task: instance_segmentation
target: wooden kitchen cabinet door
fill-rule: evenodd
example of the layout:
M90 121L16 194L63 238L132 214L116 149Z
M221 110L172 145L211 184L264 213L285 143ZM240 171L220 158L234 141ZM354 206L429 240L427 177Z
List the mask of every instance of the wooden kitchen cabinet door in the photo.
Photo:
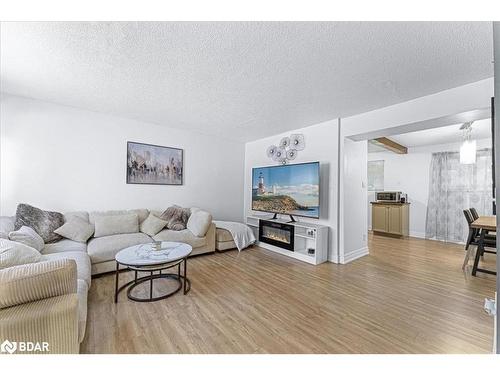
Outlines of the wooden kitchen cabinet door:
M372 231L387 232L388 230L388 211L387 206L383 205L373 205L372 208Z
M397 205L399 206L388 206L388 228L387 232L393 234L398 235L402 235L402 211L401 206Z

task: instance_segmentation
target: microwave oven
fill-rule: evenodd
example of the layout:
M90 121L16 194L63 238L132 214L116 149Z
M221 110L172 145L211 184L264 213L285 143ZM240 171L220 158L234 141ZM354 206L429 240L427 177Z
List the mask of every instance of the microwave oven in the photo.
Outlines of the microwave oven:
M403 193L401 192L394 192L385 191L381 192L376 192L376 201L385 202L400 202L402 197L403 197Z

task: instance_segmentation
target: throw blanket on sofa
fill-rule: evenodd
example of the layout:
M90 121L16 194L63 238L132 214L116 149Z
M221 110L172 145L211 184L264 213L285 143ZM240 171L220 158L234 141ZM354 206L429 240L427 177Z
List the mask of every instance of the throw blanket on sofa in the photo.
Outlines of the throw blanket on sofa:
M255 243L256 239L253 232L247 225L238 222L218 221L213 220L214 224L219 228L224 229L230 232L237 247L239 251Z

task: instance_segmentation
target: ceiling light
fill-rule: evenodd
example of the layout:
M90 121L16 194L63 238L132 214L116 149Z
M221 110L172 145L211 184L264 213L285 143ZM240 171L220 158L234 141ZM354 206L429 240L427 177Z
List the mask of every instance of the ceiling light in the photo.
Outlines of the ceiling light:
M472 126L472 122L468 122L463 124L459 129L463 131L463 142L460 148L460 164L474 164L476 161L476 149L477 151L476 141L471 139Z

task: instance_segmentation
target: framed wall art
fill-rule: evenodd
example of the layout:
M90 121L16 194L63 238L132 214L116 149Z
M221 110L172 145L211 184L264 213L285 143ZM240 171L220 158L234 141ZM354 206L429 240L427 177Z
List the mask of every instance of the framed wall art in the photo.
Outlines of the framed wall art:
M133 142L127 142L127 169L126 180L127 184L144 184L167 185L183 185L183 150L178 148L169 147Z

